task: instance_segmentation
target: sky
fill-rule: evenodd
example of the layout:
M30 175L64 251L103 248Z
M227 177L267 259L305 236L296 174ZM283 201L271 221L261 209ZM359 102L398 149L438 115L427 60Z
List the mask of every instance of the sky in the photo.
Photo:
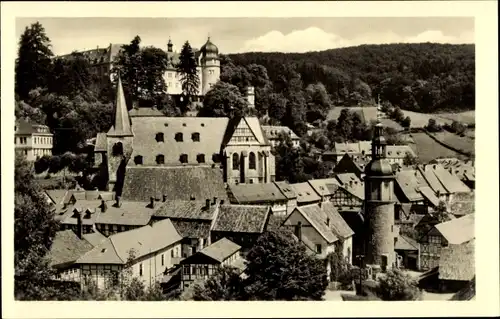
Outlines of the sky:
M51 41L54 54L59 55L81 50L105 47L111 44L128 44L137 34L142 38L142 45L151 45L165 49L170 37L178 52L185 41L189 41L192 47L198 48L202 46L210 35L212 43L217 45L221 53L234 53L258 51L263 52L302 52L315 51L366 44L431 42L459 44L464 43L474 43L474 18L436 17L397 18L385 17L381 18L37 18L16 18L16 38L18 39L26 27L37 21L43 25Z

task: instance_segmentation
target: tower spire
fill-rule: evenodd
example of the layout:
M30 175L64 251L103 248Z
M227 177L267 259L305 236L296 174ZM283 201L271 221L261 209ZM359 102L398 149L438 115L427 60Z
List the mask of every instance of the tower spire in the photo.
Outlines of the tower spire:
M118 72L117 91L115 107L115 115L113 127L109 130L108 136L118 136L122 137L127 136L133 136L130 121L123 89L120 75Z

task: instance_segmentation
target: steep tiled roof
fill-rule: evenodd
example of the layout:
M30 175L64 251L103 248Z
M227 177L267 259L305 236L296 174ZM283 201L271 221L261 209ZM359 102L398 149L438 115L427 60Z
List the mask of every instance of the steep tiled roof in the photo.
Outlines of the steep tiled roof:
M161 203L161 205L155 212L154 217L161 217L173 219L187 219L208 220L212 220L217 207L218 206L214 205L212 199L210 205L207 209L206 201L196 200L168 200L167 198L167 202Z
M336 154L341 154L345 153L350 154L357 154L361 153L358 143L336 143L335 142L334 147Z
M439 264L439 279L446 280L450 280L469 281L473 279L475 275L475 239L466 243L459 245L451 245L441 249Z
M336 175L337 180L340 182L340 185L345 185L356 184L356 181L359 185L360 184L362 183L358 176L357 176L353 173L341 173Z
M225 131L222 141L222 146L225 147L231 140L236 129L242 121L250 130L255 137L255 138L260 145L269 145L269 143L261 128L260 122L257 117L243 117L241 118L234 118L230 120L227 124L227 128Z
M297 195L297 202L300 203L318 202L321 200L320 196L316 193L309 183L305 182L303 183L289 184Z
M99 214L95 222L97 224L109 224L124 225L143 226L149 223L151 217L155 212L159 205L159 203L155 203L156 207L152 208L148 207L149 202L141 202L127 201L121 200L121 207L115 207L113 202L106 202L107 207L106 211ZM100 211L100 203L98 207L95 208Z
M77 260L77 263L88 264L126 264L130 250L133 249L135 254L135 258L138 259L144 256L157 251L173 244L181 241L182 239L169 219L165 219L157 222L151 226L149 225L112 235L100 244Z
M278 138L280 133L282 132L289 135L292 139L299 139L299 138L289 127L285 126L264 126L263 124L262 129L269 140L270 139L274 139Z
M134 108L129 111L129 116L132 117L161 117L165 118L165 114L164 114L160 111L158 109L150 108L145 108L141 107L139 108Z
M448 191L448 192L453 194L458 193L466 193L472 191L455 175L451 174L440 165L437 165L435 169L433 169L435 175Z
M171 219L172 222L175 228L178 232L183 238L208 238L210 234L211 221L201 220L195 220L175 219Z
M249 127L252 131L260 144L269 144L265 135L262 129L258 118L256 117L245 117L244 119L247 123Z
M386 146L387 158L403 158L407 155L405 154L408 153L415 157L416 153L412 150L410 146L406 145L388 145Z
M187 154L187 164L199 164L197 155L204 154L206 164L214 163L213 158L214 154L220 154L222 141L228 122L228 118L177 117L132 117L132 126L134 131L133 152L128 165L133 167L135 164L134 160L135 156L142 156L143 165L157 165L156 158L157 155L164 155L164 164L175 165L183 165L180 158L182 154ZM176 133L182 133L182 141L176 141ZM163 142L157 140L157 133L163 134ZM199 133L199 141L193 140L193 133Z
M43 135L52 135L48 126L30 122L22 118L20 119L16 119L15 124L15 135L28 135L36 133Z
M130 120L128 115L128 111L127 107L124 93L122 85L121 79L118 75L117 93L115 105L115 112L114 123L106 135L111 136L133 136Z
M223 238L208 246L199 252L208 256L218 261L218 262L222 262L235 253L241 249L242 247L226 238Z
M269 206L245 205L221 205L219 212L212 227L212 231L231 232L254 233L261 233L265 230L264 228L269 215L270 210Z
M431 165L424 165L423 167L421 166L418 167L425 179L429 185L437 195L437 193L441 194L450 194L447 190L435 175L434 173Z
M98 231L91 233L83 234L83 238L87 241L93 246L97 246L98 245L106 239L106 237L102 234L99 232Z
M294 208L305 218L328 243L333 243L339 239L333 230L326 224L327 214L321 210L318 204L314 204L310 205L307 205Z
M449 209L452 214L460 216L470 214L475 212L475 195L473 191L468 193L458 193L453 196L449 204Z
M325 179L319 179L309 180L308 182L318 195L323 196L330 196L334 194L337 189L337 188L340 184L338 180L334 178L327 178Z
M404 235L400 234L399 233L395 246L394 250L411 250L411 251L415 250L419 250L419 246L417 242L414 240Z
M231 185L229 189L232 194L234 198L235 203L242 204L259 203L274 202L285 201L286 198L275 184L271 183L260 183L256 184L247 184Z
M227 195L223 180L222 171L218 168L214 168L203 166L188 166L182 167L127 167L122 195L123 199L142 201L148 201L150 197L156 194L157 198L161 198L165 194L169 200L190 200L192 195L197 200L203 200L215 197L222 199L227 200Z
M448 242L450 244L456 245L464 243L471 240L475 238L475 225L474 214L468 214L468 215L435 225L436 228Z
M48 256L50 259L50 265L55 266L74 262L81 256L91 250L94 246L88 241L84 239L80 239L72 230L65 230L63 231L58 231L55 236L52 243Z
M418 174L421 174L416 170L405 170L397 172L396 177L396 181L403 192L410 202L423 200L423 197L419 190L420 186L427 186L427 184L421 185L417 177Z
M442 165L444 169L445 169L451 174L455 175L462 180L467 179L475 176L475 169L473 161L465 161L455 158L451 159L437 159L436 161Z
M62 203L68 191L66 190L46 190L45 192L50 199L56 204L58 204Z
M70 205L58 212L58 215L56 215L56 220L59 220L63 224L76 225L78 220L77 215L77 211L82 212L82 221L83 225L94 225L96 220L100 214L100 210L97 208L101 203L101 201L78 200L74 205Z
M99 152L107 151L107 134L105 133L97 133L96 140L95 144L94 151Z
M424 187L419 187L419 190L422 195L436 207L439 205L439 199L431 188L427 186L422 186Z
M288 182L284 181L279 181L281 182L273 182L287 199L295 199L297 198L297 194L296 194L291 186Z

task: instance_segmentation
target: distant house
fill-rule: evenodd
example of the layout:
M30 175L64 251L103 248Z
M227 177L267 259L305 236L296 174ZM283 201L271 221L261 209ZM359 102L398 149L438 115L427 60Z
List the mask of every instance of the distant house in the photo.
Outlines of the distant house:
M444 169L448 171L450 174L455 175L470 188L473 189L475 188L475 172L474 161L468 160L464 161L456 158L448 158L446 159L436 159L436 163L437 162L442 165Z
M357 176L353 173L343 173L341 174L336 174L335 178L336 177L342 187L354 195L359 198L364 199L364 182Z
M309 180L308 182L316 193L322 198L322 201L329 201L332 199L336 192L340 184L337 179L333 178L328 178L326 179L317 179Z
M268 126L262 125L262 129L268 140L271 144L274 147L278 145L279 141L279 137L281 133L289 135L292 141L293 146L295 147L299 147L300 145L300 139L289 127L283 126Z
M335 149L335 154L338 159L342 158L346 154L350 155L355 161L362 159L366 162L371 160L371 141L362 141L355 143L335 143L334 147ZM397 164L402 165L407 153L412 156L416 156L414 151L407 145L387 145L386 150L386 156L391 164Z
M258 237L267 229L272 212L270 206L244 205L221 205L216 218L215 218L211 228L211 242L215 242L225 237L235 243L241 246L243 251L245 251L253 246Z
M419 166L418 168L431 188L439 199L444 201L447 203L451 200L455 194L460 193L468 193L472 190L466 186L457 176L451 174L447 171L439 164L430 164L428 165Z
M180 259L182 237L178 234L170 220L166 219L153 224L112 235L77 259L75 264L79 265L81 273L81 282L84 286L92 279L100 289L109 285L120 285L120 275L125 268L130 269L133 276L139 278L147 288L155 283L161 281L166 270L179 263Z
M309 183L305 182L302 183L290 184L291 187L294 192L297 196L297 205L300 206L312 204L321 202L321 198L314 190Z
M448 207L448 211L456 217L458 218L468 214L473 214L475 211L475 195L473 191L469 193L461 193L455 194L449 203Z
M362 158L356 157L347 153L342 156L333 169L334 174L353 173L361 179L364 175L364 170L369 161L367 157Z
M335 208L331 202L323 202L322 203L302 206L296 208L286 219L283 223L283 227L290 229L300 241L304 243L309 250L322 259L332 252L341 252L348 262L352 263L352 236L355 234Z
M27 161L34 161L45 155L52 155L53 141L53 135L50 131L48 126L38 124L30 123L23 119L18 119L15 123L14 143L16 151L21 151L26 158Z
M475 237L474 218L474 214L469 214L462 217L438 224L433 227L420 239L421 255L421 270L427 270L439 266L442 248L465 243L474 239Z
M420 268L419 266L420 248L418 242L413 239L401 234L399 234L395 239L395 251L398 257L398 267L413 270L417 270Z
M180 262L181 268L181 290L190 287L195 280L206 280L210 276L214 274L217 269L223 266L231 266L236 268L242 270L244 266L244 261L240 254L241 246L238 245L226 238L222 238Z
M286 208L286 212L287 214L291 212L297 205L297 195L289 183L285 181L281 181L279 182L273 182L276 186L286 198L287 200Z
M279 215L286 215L288 208L288 199L274 183L268 183L264 184L248 184L230 185L228 191L229 202L233 204L254 205L264 205L271 206L274 214Z
M224 201L219 201L215 198L211 200L207 199L204 201L198 201L170 200L166 199L156 211L152 217L153 222L169 218L178 232L183 237L182 244L182 257L186 258L199 251L211 244L210 231L211 226L219 210L219 205Z

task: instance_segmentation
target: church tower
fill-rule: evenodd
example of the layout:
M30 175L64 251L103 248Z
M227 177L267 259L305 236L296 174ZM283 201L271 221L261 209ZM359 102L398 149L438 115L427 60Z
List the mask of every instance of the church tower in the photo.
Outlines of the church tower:
M107 134L107 146L108 180L108 190L115 191L117 196L120 196L124 178L126 165L132 153L132 144L134 135L132 129L130 120L126 104L124 93L120 76L118 76L117 91L115 107L115 112L114 123Z
M392 267L395 262L395 253L394 248L395 244L394 221L395 200L394 199L394 183L395 177L390 163L386 157L386 141L383 135L383 127L380 121L380 114L379 112L372 143L372 161L366 166L365 173L365 217L367 229L365 240L365 251L367 264L372 264L379 265L383 271L388 268Z
M201 59L202 77L202 94L203 96L210 90L213 85L215 85L220 78L220 67L219 52L217 47L210 40L210 36L207 41L200 50L202 55Z

